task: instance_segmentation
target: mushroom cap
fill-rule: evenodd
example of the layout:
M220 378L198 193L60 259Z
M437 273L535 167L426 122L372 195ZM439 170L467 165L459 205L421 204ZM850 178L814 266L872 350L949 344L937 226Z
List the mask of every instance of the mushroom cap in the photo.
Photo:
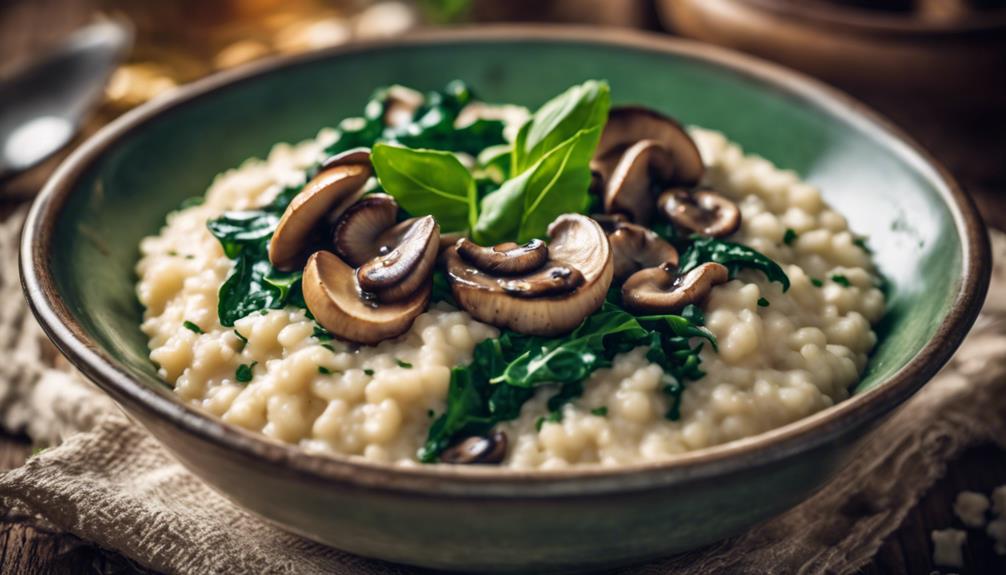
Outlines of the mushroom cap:
M545 266L561 266L577 270L584 279L573 291L531 298L516 296L504 289L503 284L528 277L500 277L489 274L462 259L456 245L445 252L445 262L452 291L460 306L481 321L527 334L549 336L565 333L573 329L602 304L612 280L613 266L609 243L599 224L587 217L577 214L567 214L559 217L550 226L548 232L551 242L548 247L549 259Z
M293 199L284 212L269 243L269 259L274 268L286 271L294 270L302 264L313 233L319 223L328 218L334 218L356 201L363 192L363 188L371 174L370 164L351 163L338 165L318 173Z
M330 251L318 251L311 255L304 270L302 282L305 301L309 310L319 324L336 336L346 340L372 345L397 336L408 330L415 318L425 309L430 297L432 284L428 281L408 298L399 302L375 305L362 297L357 283L355 270Z
M618 106L611 108L595 154L595 158L604 158L621 151L641 140L655 140L670 152L674 165L673 183L688 187L698 184L704 173L704 165L698 148L683 126L673 119L653 110L639 106Z
M708 262L698 266L682 276L678 274L673 266L663 265L642 269L631 276L623 283L622 290L623 304L631 311L643 313L677 313L687 305L701 303L709 294L713 286L729 281L729 270L720 263Z
M653 191L664 182L670 181L671 177L675 170L673 156L662 144L654 140L643 139L629 146L619 157L605 180L603 202L606 213L626 213L634 222L647 225L652 216Z
M666 264L674 267L678 266L679 255L675 247L650 229L636 224L605 218L599 221L607 233L613 256L615 281L623 280L640 269Z
M319 168L319 171L324 171L337 166L351 164L361 164L370 167L371 163L370 158L370 152L369 148L363 147L357 147L334 154L323 161Z
M375 294L382 303L401 301L417 291L423 283L428 283L439 251L439 227L434 218L429 215L401 222L407 225L404 231L387 252L368 261L357 269L357 280L361 289Z
M489 247L480 246L466 238L461 238L457 243L458 252L463 259L475 265L481 270L498 275L516 275L530 272L542 267L548 259L548 249L545 243L539 239L534 239L522 245L512 242L508 242Z
M392 196L385 194L372 194L364 197L348 208L334 226L333 241L335 252L349 264L353 266L359 266L379 255L381 246L378 242L378 237L396 223L399 206Z
M664 216L676 226L692 232L711 237L725 237L737 231L741 224L741 211L734 202L710 189L706 188L690 191L679 188L667 190L660 195L657 204Z

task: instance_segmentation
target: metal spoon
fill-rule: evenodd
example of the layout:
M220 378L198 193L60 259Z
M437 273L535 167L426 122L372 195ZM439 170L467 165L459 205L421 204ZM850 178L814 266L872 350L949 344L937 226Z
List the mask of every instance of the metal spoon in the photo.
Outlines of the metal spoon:
M69 39L52 51L31 62L0 82L0 180L4 180L41 162L67 144L81 127L86 115L102 96L105 85L115 67L127 52L132 40L132 32L123 25L109 21L92 24L73 33Z

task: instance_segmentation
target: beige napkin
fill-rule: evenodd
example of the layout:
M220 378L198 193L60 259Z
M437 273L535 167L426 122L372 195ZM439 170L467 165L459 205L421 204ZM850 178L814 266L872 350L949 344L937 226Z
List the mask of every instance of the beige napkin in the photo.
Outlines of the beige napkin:
M105 396L71 372L44 367L40 332L23 305L16 273L16 239L19 216L0 226L0 357L0 422L11 431L26 431L36 442L63 442L33 457L22 467L0 475L0 506L9 513L21 513L120 553L144 567L170 573L346 573L412 573L412 569L364 559L304 540L256 519L224 499L185 470L141 428L124 416ZM950 365L868 439L858 456L831 484L797 508L738 537L706 549L652 564L625 569L623 573L850 573L866 563L957 453L976 443L994 441L1006 447L1006 235L994 235L996 266L993 289L978 324Z

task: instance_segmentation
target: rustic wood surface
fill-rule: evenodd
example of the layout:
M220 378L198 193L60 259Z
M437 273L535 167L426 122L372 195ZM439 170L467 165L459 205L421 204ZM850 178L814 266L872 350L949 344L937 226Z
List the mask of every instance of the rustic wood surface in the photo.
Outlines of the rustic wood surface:
M953 516L952 503L956 494L965 489L988 493L995 487L1006 483L1006 452L990 444L971 449L951 464L945 477L932 487L895 533L888 537L872 564L861 571L868 574L913 573L927 574L938 568L931 564L930 530L960 525ZM127 559L66 534L47 531L16 520L0 521L0 574L21 574L135 573L142 572ZM47 45L90 18L97 0L0 0L0 77L40 47ZM1006 171L1001 158L988 157L987 178L963 184L977 199L987 220L998 227L1006 227L1006 192L1000 184L1006 180ZM991 540L972 531L965 549L966 566L963 570L942 570L973 574L1006 574L1006 558L995 555ZM58 158L13 181L0 183L0 217L15 209L39 187ZM27 438L0 434L0 471L18 466L32 453ZM948 141L947 150L934 150L937 156L952 164L954 144Z

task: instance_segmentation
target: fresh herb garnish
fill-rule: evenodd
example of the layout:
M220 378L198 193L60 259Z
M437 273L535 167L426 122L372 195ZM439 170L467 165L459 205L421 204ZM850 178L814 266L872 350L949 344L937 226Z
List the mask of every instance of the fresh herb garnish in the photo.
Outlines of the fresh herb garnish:
M178 209L185 209L201 205L205 202L205 196L194 196L186 199L181 202Z
M396 358L395 360L397 365L402 368L406 369L410 369L414 366L412 364Z
M757 302L758 307L768 307L770 304L769 300L763 297L760 297Z
M241 364L236 368L235 377L236 381L242 383L249 383L253 378L253 370L257 363L253 361L251 364Z
M833 274L830 279L835 283L845 287L850 287L851 283L849 279L845 276L841 274Z
M316 339L323 342L331 341L333 339L333 335L324 328L319 325L315 324L313 328L312 336Z
M681 311L680 315L695 325L702 326L705 324L704 312L700 307L694 304L688 304Z
M822 280L815 278L810 278L810 283L816 287L821 287L825 284Z
M861 237L855 237L852 242L855 245L861 249L867 254L871 254L873 253L872 249L868 246L867 242L867 238Z
M330 343L324 342L319 344L321 347L333 352L335 352L334 345L333 347Z
M608 412L608 408L605 406L601 406L591 410L590 413L596 416L600 416L602 417L606 416Z
M201 334L205 333L203 329L199 326L193 322L187 320L183 322L183 326L187 329L197 334Z
M373 369L369 369L369 368L363 370L364 374L368 376L373 376L375 373Z
M788 245L792 245L798 238L798 234L791 228L787 228L784 235L783 240L784 244Z
M789 278L777 263L759 252L746 246L709 237L697 236L691 236L692 243L681 257L680 268L682 275L704 263L711 262L719 263L729 268L732 278L740 269L750 268L762 271L770 281L779 282L783 287L784 291L788 290L790 283Z

